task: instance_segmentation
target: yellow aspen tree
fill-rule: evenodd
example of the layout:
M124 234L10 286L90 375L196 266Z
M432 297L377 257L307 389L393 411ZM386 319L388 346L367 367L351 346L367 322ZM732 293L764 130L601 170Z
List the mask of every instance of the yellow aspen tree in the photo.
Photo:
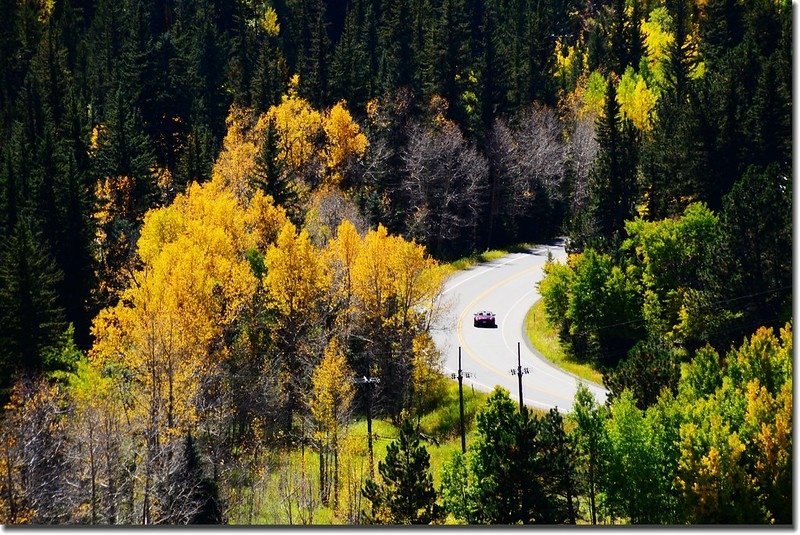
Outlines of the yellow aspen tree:
M336 320L340 327L346 332L350 329L354 322L352 320L359 308L354 306L353 293L353 272L362 244L362 239L355 227L349 220L344 220L337 229L335 238L328 243L325 254L332 276L331 294L334 301L339 304L343 312L337 315Z
M792 516L791 492L792 408L792 351L791 326L787 325L776 337L772 329L760 328L742 346L726 354L726 368L713 394L705 387L706 396L693 399L691 387L684 392L681 399L684 421L680 426L679 460L675 486L682 492L688 522L694 523L790 523ZM687 379L709 369L707 363L699 370L692 370L693 364L686 367Z
M368 142L366 137L347 109L344 101L340 101L324 116L323 127L327 140L325 148L325 164L327 181L328 185L337 185L341 182L346 167L348 163L363 156L366 150Z
M380 388L395 416L411 402L413 392L412 375L413 369L412 340L417 333L427 330L428 324L425 313L421 312L426 306L435 302L441 293L443 278L434 261L427 257L424 247L395 236L390 236L386 228L380 224L376 230L368 232L364 239L353 269L353 294L363 315L363 324L369 340L367 350L370 354L369 359L381 376Z
M649 89L645 80L629 66L621 77L617 91L617 100L622 114L630 119L636 128L643 131L648 131L652 129L652 114L656 101L656 95Z
M421 332L415 336L412 343L413 359L413 372L412 376L414 388L416 410L421 414L436 403L444 395L446 387L445 377L442 373L441 364L441 355L433 340L428 332Z
M342 345L334 337L325 349L322 360L313 373L312 382L313 389L310 404L311 413L316 427L316 437L319 444L320 466L320 485L323 502L327 502L330 495L329 488L333 493L333 510L338 509L339 466L340 434L345 427L350 414L350 409L355 392L352 380L353 374L347 362ZM332 473L332 481L328 485L328 465L331 455L333 460Z
M647 20L641 22L641 29L644 36L647 53L647 61L653 80L657 87L664 87L666 83L666 74L664 68L664 64L668 57L670 48L674 42L674 36L669 30L672 24L672 20L666 7L658 7L651 11Z
M138 254L145 267L133 274L134 284L124 292L119 305L101 312L94 324L96 342L92 355L102 361L115 360L141 375L153 422L172 428L193 421L192 400L198 384L197 374L205 369L212 341L221 335L221 330L233 320L239 308L253 293L256 281L243 254L257 243L255 234L247 223L255 217L241 207L236 198L215 180L202 186L193 183L185 194L179 195L171 206L152 211L146 215L139 242Z
M273 7L269 6L265 10L264 14L261 18L261 27L268 36L275 37L280 33L280 25L278 21L277 13Z
M296 170L308 164L316 150L315 141L322 127L323 119L319 111L315 110L308 101L299 96L299 75L294 75L290 81L287 95L283 96L280 104L270 107L266 115L265 121L271 119L277 130L278 136L278 158Z
M264 285L278 313L278 320L273 329L283 367L282 372L287 390L286 406L282 410L287 431L291 432L294 415L303 392L307 389L309 378L307 370L313 369L318 353L318 345L322 343L322 320L329 305L325 297L330 284L330 276L322 255L312 245L307 231L303 230L298 234L292 222L286 222L283 227L274 245L270 246L265 255L266 275L264 279Z
M282 228L274 245L267 250L265 260L268 270L265 283L283 316L294 318L307 314L317 307L320 299L329 285L329 274L321 256L311 243L307 231L303 230L298 234L294 225L287 221Z
M289 221L286 211L282 206L275 205L272 198L260 191L256 191L253 195L248 204L245 216L245 222L247 226L256 238L255 246L260 251L266 251L269 245L275 242L279 234L285 223Z
M579 87L582 92L582 100L579 113L581 117L588 115L599 117L604 116L605 100L605 94L607 86L605 77L599 71L592 71L582 84L579 83Z
M398 313L401 324L407 326L418 318L422 318L431 309L424 305L431 305L441 291L444 279L441 270L437 269L438 263L426 253L425 247L412 241L407 241L398 235L392 238L392 253L390 265L392 276L394 294L399 305Z
M204 185L193 184L170 205L147 213L138 244L138 255L143 267L133 273L133 284L124 291L118 304L100 312L93 324L94 345L89 358L99 366L125 370L118 380L128 377L132 411L131 420L144 440L147 455L144 466L142 522L149 523L157 517L158 509L151 500L155 476L152 472L164 440L169 440L192 429L198 421L197 402L202 382L227 355L227 349L217 343L254 293L258 283L245 254L263 242L283 216L280 210L274 210L264 197L249 207L229 189L223 179L216 177Z
M263 136L266 123L258 120L252 110L233 105L226 120L227 131L223 141L223 148L212 169L212 178L233 193L239 199L248 198L251 191L250 178L254 174L259 147L259 141Z
M383 225L379 224L376 230L368 232L363 241L361 248L354 264L352 281L354 294L358 299L362 309L372 323L379 323L393 315L387 308L387 304L392 292L391 270L392 242L389 238L388 231Z

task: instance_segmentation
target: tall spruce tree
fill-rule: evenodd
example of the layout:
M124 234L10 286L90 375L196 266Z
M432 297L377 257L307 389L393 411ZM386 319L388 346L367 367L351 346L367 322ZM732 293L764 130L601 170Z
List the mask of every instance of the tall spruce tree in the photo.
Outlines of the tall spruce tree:
M365 511L365 518L368 523L401 525L438 523L443 517L443 511L437 501L437 495L430 470L430 457L426 448L419 443L419 434L410 421L406 421L401 425L398 439L389 444L385 460L378 463L378 470L381 476L381 483L368 479L362 491L363 495L371 504L371 511Z
M478 431L476 443L468 457L468 469L455 477L448 476L448 483L452 488L443 491L448 495L462 494L464 504L459 510L469 522L498 525L571 523L575 521L573 472L570 449L567 444L560 416L556 412L541 418L534 415L525 407L521 412L504 389L497 387L491 394L477 421Z
M589 178L589 208L590 216L596 223L596 235L583 238L586 245L593 245L603 252L616 251L623 240L624 221L632 218L638 193L636 178L637 158L637 143L633 127L628 120L622 117L616 97L616 88L612 78L608 78L604 116L597 121L597 134L599 152Z
M0 323L3 327L0 333L0 388L10 388L13 373L35 374L43 370L43 351L57 343L66 326L55 288L62 276L43 244L42 236L32 228L29 216L19 218L11 233L0 246Z
M368 18L367 9L371 10L371 6L365 6L365 0L357 0L349 5L346 15L342 34L334 52L331 67L331 83L334 100L347 100L349 107L357 112L363 110L365 105L371 94L373 73L371 67L367 38L368 26Z
M697 65L695 51L689 35L689 12L685 0L671 0L668 4L673 16L673 29L674 41L670 44L664 66L666 84L656 105L655 114L656 119L652 133L642 147L641 166L647 198L647 216L654 220L681 214L688 203L707 199L707 187L704 179L712 172L709 159L711 142L708 132L706 116L701 109L701 100L698 94L698 84L690 78Z
M297 63L297 70L300 75L300 93L316 106L326 106L330 104L329 79L329 59L331 44L328 35L328 24L326 16L326 3L322 0L301 0L297 15L300 19L300 26L297 46L298 50Z
M413 81L415 64L413 54L413 13L411 7L411 0L386 0L382 5L379 28L378 40L380 63L378 75L380 82L379 88L382 93L389 93L400 87L411 87Z

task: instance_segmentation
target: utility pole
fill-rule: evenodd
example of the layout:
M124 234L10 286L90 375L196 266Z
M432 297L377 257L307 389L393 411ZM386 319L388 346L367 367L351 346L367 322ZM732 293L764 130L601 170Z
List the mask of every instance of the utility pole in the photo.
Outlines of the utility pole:
M462 372L461 365L461 348L459 345L458 366L458 374L451 373L451 378L458 379L459 389L460 415L460 427L461 437L462 453L466 453L465 436L464 407L463 396L463 377L469 378L473 376L471 372Z
M510 372L511 375L517 375L519 383L519 399L520 413L523 409L523 398L522 379L522 375L530 373L528 366L524 368L521 365L521 360L520 341L517 345L518 361L518 365L516 369L511 369Z
M368 443L370 478L374 480L374 457L373 450L372 427L372 385L380 382L380 377L371 377L361 376L363 377L351 379L354 383L367 385L367 394L368 398L367 403L367 425Z

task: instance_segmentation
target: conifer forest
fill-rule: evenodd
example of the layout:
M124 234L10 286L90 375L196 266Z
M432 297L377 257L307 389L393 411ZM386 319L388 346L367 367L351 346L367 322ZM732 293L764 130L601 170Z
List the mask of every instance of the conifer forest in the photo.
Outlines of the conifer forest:
M792 3L779 0L0 0L0 353L0 523L60 525L580 524L615 525L793 524L792 173ZM597 369L609 397L600 403L582 386L569 412L524 407L504 388L469 397L466 452L461 449L458 393L430 331L444 302L444 283L468 258L558 240L569 253L565 262L548 259L539 288L548 326L568 359Z

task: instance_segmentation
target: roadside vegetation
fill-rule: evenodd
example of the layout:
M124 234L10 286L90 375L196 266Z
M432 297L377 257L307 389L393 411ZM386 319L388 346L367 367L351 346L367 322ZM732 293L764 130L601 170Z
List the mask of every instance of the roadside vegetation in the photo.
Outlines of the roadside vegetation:
M4 0L0 45L0 525L160 525L251 523L427 524L453 521L474 524L792 524L792 360L793 268L792 3L788 0L347 0ZM540 243L564 235L567 263L548 262L539 288L547 324L530 328L550 359L599 371L610 394L604 407L582 390L571 414L520 411L506 391L468 395L469 451L459 454L457 400L430 330L445 306L443 277L505 254L514 243ZM366 415L375 419L375 478L364 464Z
M557 331L549 322L546 315L544 301L540 299L530 308L525 319L525 326L528 338L533 346L549 361L555 365L580 378L602 385L603 381L602 373L589 363L577 362L564 351Z
M296 446L279 454L264 452L264 456L252 459L254 465L251 475L241 480L241 485L228 499L238 504L229 511L231 524L240 525L267 524L319 525L332 524L350 524L363 522L362 511L367 504L360 494L369 476L369 457L366 420L362 417L355 420L343 431L341 458L341 474L337 491L337 505L332 504L333 491L329 492L332 500L325 501L318 495L320 458L313 448ZM446 381L441 397L431 410L412 420L417 425L420 441L430 456L430 471L434 488L441 489L444 466L457 454L461 452L458 387L456 381ZM469 447L474 443L476 436L476 415L485 408L489 394L476 390L464 384L464 403L466 442ZM377 418L372 421L375 474L379 463L386 459L387 447L399 437L400 428L387 419Z
M481 253L477 253L451 261L447 263L443 264L444 273L449 276L459 271L465 270L482 263L492 261L502 257L512 252L517 252L526 250L532 246L528 244L519 244L502 249L497 249L487 250Z

